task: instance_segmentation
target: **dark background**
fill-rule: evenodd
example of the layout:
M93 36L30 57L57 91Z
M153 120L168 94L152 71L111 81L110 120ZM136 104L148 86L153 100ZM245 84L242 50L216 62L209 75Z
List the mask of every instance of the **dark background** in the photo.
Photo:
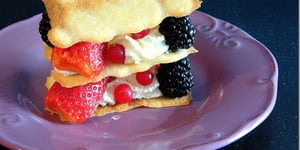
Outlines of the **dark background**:
M269 117L259 126L251 132L239 140L221 149L224 150L294 150L298 149L298 81L298 0L210 0L205 0L200 10L215 17L231 23L241 28L269 48L274 55L278 62L279 70L279 76L277 102L273 111ZM43 11L44 7L41 0L0 0L0 29L15 22L28 18ZM0 145L0 149L4 149Z

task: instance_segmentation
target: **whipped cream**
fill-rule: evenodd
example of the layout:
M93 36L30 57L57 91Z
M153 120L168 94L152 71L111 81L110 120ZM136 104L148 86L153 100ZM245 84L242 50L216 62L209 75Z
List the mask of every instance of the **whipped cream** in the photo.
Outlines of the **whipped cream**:
M64 75L65 76L69 76L77 74L76 72L67 71L58 69L55 67L54 66L54 70L55 70L59 73Z
M168 51L169 46L165 44L165 40L164 35L163 35L159 32L158 28L153 28L155 29L151 29L150 33L144 37L136 40L132 38L128 35L121 35L114 38L110 43L119 44L123 45L125 48L125 64L132 64L130 63L138 64L143 61L147 61L153 59L158 56L159 56ZM68 76L72 75L77 74L77 73L69 71L61 70L54 67L55 70L61 74Z
M108 83L106 90L103 96L103 100L101 100L100 105L102 106L106 106L107 104L112 105L113 105L116 103L114 99L114 91L117 86L121 84L127 84L132 88L133 94L133 101L134 99L149 98L153 98L157 97L162 96L162 94L158 87L159 87L159 83L157 80L156 76L154 76L154 78L151 84L146 86L140 85L136 80L136 74L133 74L128 76L120 78L117 78L111 82Z
M124 45L125 49L126 56L125 60L125 64L135 63L136 64L140 63L141 61L145 61L150 60L156 57L161 55L167 51L169 46L165 44L165 40L164 35L161 34L157 28L153 28L148 35L143 38L135 40L128 35L117 36L117 37L113 39L112 43Z

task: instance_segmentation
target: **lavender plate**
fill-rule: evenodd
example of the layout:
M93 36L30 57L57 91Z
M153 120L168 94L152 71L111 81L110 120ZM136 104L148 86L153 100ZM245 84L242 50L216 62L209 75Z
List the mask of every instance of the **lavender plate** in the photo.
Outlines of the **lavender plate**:
M71 149L76 150L103 149L141 149L145 150L160 149L216 149L231 143L240 138L252 130L265 120L275 105L277 90L278 67L275 59L266 47L245 32L231 24L200 12L195 12L190 16L197 30L195 46L200 52L190 56L195 82L193 89L193 102L189 106L159 109L141 108L90 119L82 124L62 123L58 118L47 113L43 108L43 98L46 92L44 85L45 79L51 68L49 62L43 56L43 49L38 30L38 24L42 15L38 15L5 28L0 31L0 68L1 72L0 77L0 144L12 149L37 150Z

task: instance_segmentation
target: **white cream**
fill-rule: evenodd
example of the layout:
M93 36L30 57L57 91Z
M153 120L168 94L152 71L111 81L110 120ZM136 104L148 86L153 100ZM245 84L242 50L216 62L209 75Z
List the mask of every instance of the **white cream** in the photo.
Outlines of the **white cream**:
M135 40L128 35L124 35L115 37L111 42L111 43L116 44L120 44L124 46L125 48L125 64L129 64L133 63L138 64L142 61L147 61L159 56L168 51L169 46L165 44L165 40L164 35L161 34L157 28L153 28L148 35L143 38ZM54 67L55 70L62 74L66 76L68 76L76 74L75 72L60 70Z
M141 61L145 61L150 60L158 56L159 56L168 51L169 46L165 44L165 39L163 35L156 29L152 29L148 35L143 38L135 40L128 35L117 36L111 43L118 44L122 44L125 48L126 56L125 63L128 64L133 63L137 64L141 62ZM113 105L116 103L114 99L114 89L120 84L124 83L130 85L133 91L133 99L149 98L153 98L157 97L162 96L162 94L158 87L159 87L159 83L155 75L151 84L147 86L140 85L136 80L136 74L131 75L126 77L118 78L108 83L106 90L103 96L103 100L101 100L100 105L104 106L109 105ZM65 76L77 74L75 72L65 71L54 68L54 69Z
M142 61L150 60L156 57L161 55L167 51L169 46L165 44L165 39L163 35L157 30L159 29L152 29L150 33L148 35L143 38L135 40L128 35L118 36L112 41L112 43L124 45L125 49L126 56L125 60L125 64L135 63L136 64L140 63Z
M76 72L67 71L58 69L55 67L54 66L54 70L55 70L59 73L64 75L65 76L69 76L77 74Z
M131 89L132 87L133 95L133 99L150 98L152 98L162 96L162 94L158 87L159 87L159 82L158 82L156 77L155 76L151 84L146 86L140 85L136 80L135 75L137 74L133 74L131 75L126 77L118 78L109 83L108 84L102 100L101 99L100 105L104 106L108 104L110 105L114 105L115 104L114 95L113 95L115 88L119 85L124 83L130 85Z

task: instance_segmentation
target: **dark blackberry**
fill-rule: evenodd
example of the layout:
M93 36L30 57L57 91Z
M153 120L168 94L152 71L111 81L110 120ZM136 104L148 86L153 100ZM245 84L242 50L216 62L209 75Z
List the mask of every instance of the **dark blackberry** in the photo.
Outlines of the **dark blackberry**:
M51 29L50 20L46 11L44 13L43 11L41 22L40 20L39 27L39 32L43 41L49 46L51 47L55 47L54 46L49 40L47 35L50 29Z
M164 35L166 40L166 44L169 45L169 50L171 51L175 51L178 49L185 49L189 48L193 45L194 41L194 38L196 31L194 28L193 24L192 24L190 19L187 15L183 17L178 18L174 17L168 17L164 19L160 25L159 29L160 33Z
M163 94L163 96L170 97L170 98L181 97L187 94L191 89L193 85L193 77L191 71L191 65L189 60L187 57L175 62L167 64L161 64L158 70L157 77L158 81L160 84L159 88Z

